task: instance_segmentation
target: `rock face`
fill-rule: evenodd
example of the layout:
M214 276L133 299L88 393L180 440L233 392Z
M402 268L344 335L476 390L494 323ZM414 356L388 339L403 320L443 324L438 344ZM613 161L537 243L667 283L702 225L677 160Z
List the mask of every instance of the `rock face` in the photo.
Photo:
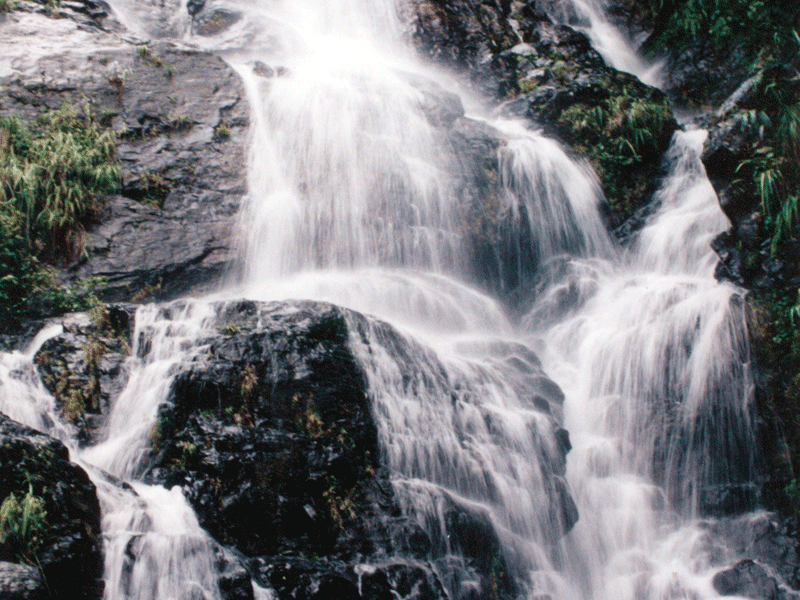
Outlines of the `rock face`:
M410 18L411 37L420 51L433 60L460 71L484 93L503 101L501 112L528 120L578 153L587 155L600 176L608 202L607 218L612 229L620 226L648 201L656 186L661 159L677 126L668 101L663 93L607 66L585 36L565 26L555 25L535 3L515 4L499 2L416 0ZM647 140L638 137L641 129L648 129Z
M800 585L800 558L798 554L797 543L790 528L775 515L762 512L714 522L710 528L710 533L724 539L726 545L738 558L734 565L719 572L714 579L714 586L721 594L745 596L751 598L797 598L797 592L787 593L786 584L796 591Z
M103 276L109 281L103 292L109 299L126 300L148 294L155 297L172 297L188 291L212 286L232 260L232 232L245 184L246 163L243 145L249 114L239 78L222 60L207 53L179 49L166 43L136 45L102 29L105 20L65 9L67 18L55 20L37 12L18 10L5 14L0 54L11 68L0 70L0 112L32 119L43 110L59 108L63 103L88 107L116 130L120 140L118 154L122 164L122 184L119 196L110 197L100 223L90 233L84 258L69 270L71 277ZM49 32L60 42L49 52L21 58L18 49L33 32Z
M64 445L53 439L21 425L0 414L0 498L7 499L12 492L19 502L31 488L35 495L43 499L46 513L46 524L39 547L35 552L36 560L8 538L5 544L0 544L0 560L17 562L21 557L33 563L39 561L50 598L65 598L100 599L102 592L102 560L100 530L100 509L95 488L84 471L69 461L68 452ZM0 588L0 595L19 593L30 588L32 596L18 596L35 598L37 576L20 567L3 567L0 582L10 580L7 587Z
M130 352L130 330L133 320L133 307L121 305L97 307L95 322L84 314L70 315L59 320L63 328L63 332L45 342L36 355L34 360L45 387L55 399L63 419L78 427L78 439L82 444L92 441L102 415L106 414L111 403L127 383L127 368L126 361Z
M37 600L46 598L46 590L41 573L38 568L22 564L5 562L0 562L0 590L6 600Z
M350 347L350 335L367 324L364 317L328 305L308 302L266 304L238 302L218 306L219 334L207 340L208 350L174 379L170 403L161 410L149 480L182 489L197 512L201 524L222 544L233 546L249 558L249 568L258 582L276 590L279 598L388 598L395 594L405 597L416 587L422 598L441 598L445 575L454 556L441 553L440 540L433 540L412 517L402 511L383 459L365 375ZM515 585L504 564L497 538L485 514L452 500L442 513L451 548L461 548L468 569L480 583L481 599L495 589L501 598L514 596ZM554 481L551 489L554 520L569 528L577 517L567 489ZM398 351L405 346L400 335L386 325L381 331Z

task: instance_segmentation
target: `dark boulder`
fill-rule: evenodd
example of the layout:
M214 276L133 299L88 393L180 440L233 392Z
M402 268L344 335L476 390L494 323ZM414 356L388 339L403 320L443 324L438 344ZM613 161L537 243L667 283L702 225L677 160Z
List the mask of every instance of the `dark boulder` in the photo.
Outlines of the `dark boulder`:
M73 424L78 428L78 440L83 443L91 442L100 423L101 416L107 414L109 406L127 383L127 360L130 353L131 329L133 322L133 307L120 305L102 306L95 308L94 321L85 314L68 315L50 322L62 324L63 332L45 342L34 357L34 362L46 388L54 398L64 420Z
M724 596L741 596L756 600L777 600L781 598L776 581L763 566L751 560L742 560L731 568L721 571L714 576L713 583L715 589Z
M67 448L60 442L0 415L0 498L7 500L12 493L19 502L30 493L42 499L46 522L38 549L30 545L14 544L10 537L0 547L0 560L9 561L27 560L31 564L40 564L51 598L64 598L99 599L102 594L102 559L100 531L100 509L95 487L81 468L70 462Z
M148 480L170 486L180 486L195 509L201 524L218 541L254 559L248 564L260 585L277 590L279 598L318 598L324 588L333 597L351 597L355 590L372 589L364 598L388 598L406 585L428 591L420 597L441 598L443 573L453 590L477 581L481 590L498 589L501 597L514 597L517 583L505 564L500 543L487 514L452 497L435 537L402 509L380 446L366 375L351 346L354 334L364 343L376 327L384 347L411 375L417 367L411 358L424 352L391 328L334 306L314 302L260 303L242 301L216 304L217 333L202 342L208 349L180 370L173 383L169 403L160 412ZM509 369L533 378L524 385L537 392L544 414L556 413L564 394L542 374L538 360L515 347L496 347L497 356L507 356ZM554 525L568 530L577 518L570 494L560 479L569 442L562 434L558 458L533 456L533 460L547 460L554 472L552 483L541 493L551 497Z
M712 522L709 528L710 533L724 540L725 546L735 555L748 562L741 569L734 568L724 575L719 575L727 585L733 586L743 579L746 573L752 573L756 578L761 579L759 572L767 566L771 579L795 589L800 588L800 558L794 530L776 515L762 511L733 518L720 519ZM753 560L756 566L752 566Z

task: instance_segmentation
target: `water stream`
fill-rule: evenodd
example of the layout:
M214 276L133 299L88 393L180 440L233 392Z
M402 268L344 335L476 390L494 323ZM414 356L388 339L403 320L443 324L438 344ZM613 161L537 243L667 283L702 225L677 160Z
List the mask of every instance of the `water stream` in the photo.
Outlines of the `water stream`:
M435 74L404 45L398 0L231 0L224 5L243 14L233 29L211 38L193 35L184 3L139 4L128 0L111 1L120 19L141 36L153 32L217 51L242 75L252 109L248 187L239 230L241 275L217 296L263 300L309 298L333 302L373 316L375 326L352 344L367 375L384 454L403 510L427 530L438 553L441 579L452 598L465 596L476 582L470 566L443 533L443 508L454 502L486 516L501 544L504 558L527 597L563 600L715 598L710 576L734 556L711 552L699 517L729 488L748 489L754 469L751 411L752 387L741 290L715 281L711 239L728 226L698 158L705 132L678 133L670 152L671 171L657 195L658 209L629 249L619 249L605 231L598 207L603 201L595 175L571 159L552 141L518 123L471 115L501 133L507 141L499 150L498 203L504 212L529 216L514 222L530 228L535 264L554 273L521 323L512 322L499 301L474 281L462 230L462 213L451 185L458 160L426 116L419 80ZM34 373L32 353L4 355L0 364L0 409L12 417L64 440L98 485L103 511L107 600L219 598L213 565L215 549L180 493L137 483L158 406L164 401L177 365L203 350L201 339L214 325L209 300L193 300L138 310L129 384L112 406L101 443L79 452ZM566 465L566 485L558 475L563 434L530 398L540 395L544 372L564 390L563 420L573 446ZM568 489L575 499L581 519L568 535L558 536L565 525L549 499ZM388 321L408 336L405 364L384 345L377 319ZM576 2L572 10L587 11L586 31L597 33L602 15L594 4ZM284 76L266 79L253 73L255 60L287 70ZM123 490L98 468L132 484ZM650 68L643 64L625 67L642 75Z

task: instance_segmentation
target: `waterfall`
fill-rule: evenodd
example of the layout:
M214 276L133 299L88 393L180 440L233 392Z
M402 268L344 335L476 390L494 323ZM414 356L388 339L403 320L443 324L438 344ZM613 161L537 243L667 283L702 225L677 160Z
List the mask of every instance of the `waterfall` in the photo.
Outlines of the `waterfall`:
M465 209L453 186L460 158L426 110L431 78L446 81L403 46L399 2L358 0L232 0L224 5L241 13L240 22L217 38L193 36L184 2L160 3L160 33L218 51L242 76L252 108L248 187L237 234L242 266L218 297L263 300L306 298L329 301L369 315L351 326L351 346L366 376L382 450L403 514L418 523L432 541L431 558L449 598L469 597L478 582L466 542L448 534L448 516L456 509L485 525L485 543L499 542L499 558L517 581L521 597L563 600L716 598L710 582L716 568L734 555L714 554L700 519L723 503L753 493L752 387L742 291L716 281L710 240L727 226L698 157L704 132L678 133L669 156L671 171L654 200L658 208L624 252L608 237L599 211L603 201L596 176L550 140L520 123L470 115L504 139L498 149L494 199L510 246L537 267L543 285L521 322L513 321L491 287L475 279L465 227ZM99 443L79 451L34 372L33 351L1 357L0 409L25 423L62 439L95 481L102 501L107 599L220 598L214 575L214 546L180 492L138 482L159 406L164 403L177 367L202 353L215 317L210 299L139 308L127 387L114 402ZM150 33L159 21L129 0L112 0L116 13L133 31ZM567 19L598 32L596 5L576 2ZM281 68L281 75L267 79L255 72L257 62ZM402 343L385 333L387 321L400 332ZM123 489L100 469L132 484ZM579 519L563 506L574 497ZM647 65L619 66L643 74ZM271 591L258 587L257 597L271 597Z
M611 67L637 76L642 82L655 87L660 87L662 83L664 65L663 61L645 59L638 51L639 44L612 22L606 12L605 6L602 0L544 0L543 4L549 15L555 22L567 25L579 31L586 33L595 48Z
M713 277L715 259L709 240L727 225L698 158L706 132L677 133L671 151L672 169L655 199L661 205L640 233L630 253L614 266L574 269L583 289L591 289L580 308L555 323L537 317L552 314L558 295L546 295L525 321L547 339L546 370L565 390L565 423L574 447L568 459L567 477L575 494L581 519L562 547L570 581L582 586L581 596L595 599L699 597L716 596L709 584L713 549L697 517L725 510L725 492L733 498L753 497L754 443L751 414L753 389L742 291Z

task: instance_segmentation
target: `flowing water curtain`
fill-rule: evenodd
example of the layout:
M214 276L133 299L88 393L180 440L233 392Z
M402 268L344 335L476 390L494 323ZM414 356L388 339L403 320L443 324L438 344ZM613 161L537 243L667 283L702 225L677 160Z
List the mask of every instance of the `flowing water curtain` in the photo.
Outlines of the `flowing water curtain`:
M607 3L603 0L544 0L542 4L544 9L553 21L569 26L586 34L592 43L593 48L604 58L609 65L621 71L633 74L644 83L656 87L661 87L664 78L665 62L661 61L647 60L639 51L639 46L642 41L634 39L611 19L607 10Z
M556 412L561 393L545 378L531 349L515 341L476 339L454 354L432 350L410 338L399 337L383 324L369 320L351 320L351 341L359 361L367 373L382 446L392 474L392 481L404 511L421 525L432 541L431 558L438 564L452 594L458 595L477 564L496 561L518 585L523 585L532 570L552 571L546 547L574 525L576 514L563 478L566 439L543 404L552 403ZM474 533L483 530L480 543Z
M582 518L563 544L566 577L584 588L584 597L605 598L668 597L672 594L708 594L714 561L728 554L712 553L714 545L696 524L696 518L750 509L756 503L752 384L742 290L713 280L714 255L709 240L726 225L699 163L697 149L703 135L680 133L674 141L671 172L656 197L658 206L624 260L614 265L582 261L562 270L567 284L556 283L529 316L528 325L543 330L548 343L546 367L566 389L565 419L574 447L569 457L568 477ZM564 311L559 305L565 289L577 300ZM661 596L662 577L669 568L675 576ZM568 317L553 323L553 314Z

